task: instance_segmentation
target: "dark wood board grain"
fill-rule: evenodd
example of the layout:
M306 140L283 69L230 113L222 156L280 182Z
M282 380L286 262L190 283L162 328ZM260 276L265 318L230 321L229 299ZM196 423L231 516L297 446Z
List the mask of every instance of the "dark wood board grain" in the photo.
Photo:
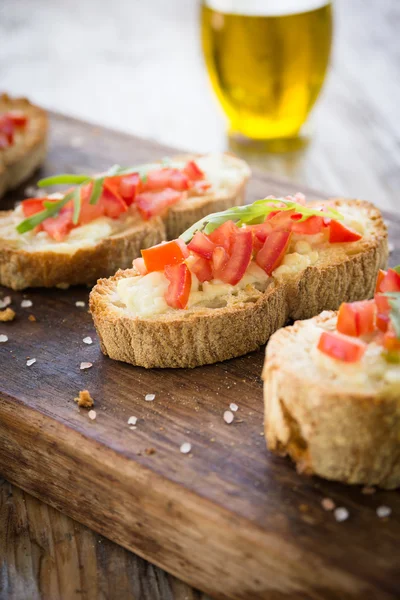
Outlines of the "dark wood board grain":
M100 533L217 598L281 600L285 598L336 599L358 598L387 600L400 597L399 539L400 531L400 500L397 492L378 492L372 496L362 495L361 489L298 476L290 462L267 453L263 436L263 407L260 375L264 351L231 361L193 370L146 370L110 361L101 355L88 310L74 306L77 300L87 301L88 289L76 288L66 291L30 290L23 294L11 292L18 319L0 326L0 332L9 335L9 341L0 346L0 473L11 482ZM114 162L132 164L172 152L157 144L89 126L67 118L53 115L53 136L50 155L43 173L103 168ZM256 174L249 187L249 200L271 193L284 194L295 191L292 184L274 177ZM73 399L81 389L88 388L95 399L96 421L89 420L86 410L78 409ZM351 518L340 524L320 506L324 496L349 509ZM392 264L400 262L400 220L387 214L395 249L391 256ZM221 417L232 401L240 406L233 424L227 425ZM393 508L390 520L379 520L375 508L384 504ZM185 441L192 443L191 455L182 455L178 447ZM130 430L126 422L131 415L138 417L137 430ZM25 296L33 301L32 308L24 309L19 306ZM82 360L94 363L88 372L78 369ZM81 340L91 334L95 343L87 347ZM157 395L153 402L145 402L147 392ZM25 366L28 356L38 361L30 367ZM310 196L324 195L302 188ZM21 189L8 202L21 198ZM30 313L36 316L37 322L28 321ZM3 288L0 297L10 293Z

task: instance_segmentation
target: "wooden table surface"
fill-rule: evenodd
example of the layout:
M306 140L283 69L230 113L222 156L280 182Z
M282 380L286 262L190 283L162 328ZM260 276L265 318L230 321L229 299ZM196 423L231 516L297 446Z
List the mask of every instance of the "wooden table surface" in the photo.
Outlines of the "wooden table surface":
M315 117L316 130L313 143L305 152L286 156L252 156L250 163L334 194L358 196L374 201L379 207L399 212L398 190L400 186L400 99L398 79L400 5L397 0L336 0L337 34L333 68ZM137 74L145 89L148 84L143 75L144 70L160 75L168 59L172 70L186 67L187 85L178 99L168 87L160 110L160 103L148 102L145 93L123 100L109 92L107 110L98 102L82 102L83 109L69 103L68 96L77 97L72 91L83 78L65 77L46 88L41 80L34 82L30 61L39 66L53 60L45 53L27 51L23 58L12 47L30 27L31 11L36 11L38 21L48 2L26 3L27 13L20 10L22 2L10 3L0 17L0 36L3 44L0 59L1 84L10 91L28 94L48 105L70 111L90 119L153 137L172 145L201 150L225 148L224 126L205 84L201 63L193 49L193 41L190 35L177 35L178 25L186 32L195 31L196 8L193 3L171 0L168 4L153 0L143 13L144 23L159 23L159 13L169 17L160 57L159 37L146 34L147 44L134 46L129 65L130 74ZM91 599L178 600L207 599L203 595L178 580L68 518L6 482L0 479L0 599ZM127 10L133 23L145 4L115 2L119 10L108 13L109 2L96 2L96 14L114 22ZM43 37L38 23L31 33L31 42L37 50ZM66 23L75 12L65 2ZM121 73L118 65L112 87L117 88ZM118 61L122 51L118 45L110 61ZM86 19L80 19L76 35L87 25ZM81 11L94 9L93 1L84 4ZM121 40L132 33L122 27ZM194 56L193 66L181 59ZM65 143L77 144L77 140L70 140Z

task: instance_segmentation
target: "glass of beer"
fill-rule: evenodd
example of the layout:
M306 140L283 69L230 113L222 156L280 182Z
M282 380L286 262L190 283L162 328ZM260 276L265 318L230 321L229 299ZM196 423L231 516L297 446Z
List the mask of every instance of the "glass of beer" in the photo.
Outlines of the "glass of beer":
M202 0L201 15L203 51L210 80L229 122L229 134L233 139L247 143L257 140L269 151L280 152L298 148L305 143L304 125L323 85L329 61L332 37L332 4L330 0Z

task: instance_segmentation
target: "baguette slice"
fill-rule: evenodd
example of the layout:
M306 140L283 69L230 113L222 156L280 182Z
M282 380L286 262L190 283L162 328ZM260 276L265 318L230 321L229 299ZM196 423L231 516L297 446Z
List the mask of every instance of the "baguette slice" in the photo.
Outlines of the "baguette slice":
M14 188L31 176L44 160L46 155L47 147L48 121L46 112L42 109L32 104L25 98L11 98L6 93L0 96L0 115L5 112L13 110L21 110L27 115L29 120L25 130L19 134L14 143L9 147L0 151L0 198L6 191Z
M158 367L193 367L218 362L245 354L258 349L279 328L286 324L290 318L302 319L311 317L325 309L337 309L341 302L363 299L372 296L378 270L386 265L388 252L386 227L378 210L371 204L357 200L338 200L334 202L335 208L350 207L368 221L369 231L360 241L344 244L335 244L320 252L317 262L313 266L280 278L270 277L266 283L250 285L239 292L218 298L208 303L195 305L185 310L171 310L165 313L151 317L134 316L121 301L117 293L118 280L136 275L135 270L119 271L113 278L100 280L91 292L90 307L103 352L111 358L147 368Z
M149 247L171 237L176 237L195 220L198 220L211 211L223 210L230 206L243 203L246 183L250 174L250 170L245 162L229 154L198 156L186 155L173 158L171 162L183 165L190 160L197 160L202 168L206 167L206 174L212 183L211 192L204 195L184 198L160 217L155 217L148 221L142 219L133 205L126 217L116 221L109 219L100 219L99 228L106 226L106 232L102 238L96 231L94 238L90 235L83 237L84 230L94 230L97 226L96 222L73 230L66 241L58 244L41 233L28 232L22 236L16 233L15 227L23 218L22 212L6 211L0 212L0 284L18 290L30 287L48 287L83 284L93 284L98 278L113 275L118 268L127 268L132 265L132 260L140 255L140 249ZM81 232L83 240L79 243Z
M246 185L251 173L247 163L230 153L209 155L184 155L173 157L173 163L185 163L189 160L194 160L206 174L206 176L213 184L210 192L200 196L190 196L171 207L165 216L164 220L166 228L167 239L175 239L194 223L211 213L223 211L233 206L238 206L245 203Z
M388 366L382 357L373 354L354 364L340 362L321 353L316 346L322 330L333 330L336 325L336 312L326 311L312 319L296 323L275 333L268 343L263 371L265 411L265 432L268 448L277 454L290 456L295 462L299 472L353 484L375 485L389 489L397 488L400 484L400 365Z

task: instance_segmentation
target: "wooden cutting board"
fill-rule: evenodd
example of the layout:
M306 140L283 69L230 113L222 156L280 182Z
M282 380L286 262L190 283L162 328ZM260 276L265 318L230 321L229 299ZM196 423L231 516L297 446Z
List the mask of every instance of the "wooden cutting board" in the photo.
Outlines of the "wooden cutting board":
M400 498L396 491L364 495L360 489L297 475L291 461L268 454L263 435L263 402L260 376L264 352L194 370L145 370L109 360L101 354L88 309L76 307L76 300L88 301L88 289L76 288L70 290L10 292L18 319L0 326L0 333L6 333L10 340L0 346L0 473L8 480L86 525L217 598L282 600L287 599L394 599L400 596L400 574L398 544L400 537ZM101 169L113 163L132 164L166 155L172 149L53 114L51 149L43 174ZM296 191L292 184L264 174L255 174L249 186L249 201L271 193L282 194ZM81 389L88 389L95 399L96 420L89 420L87 410L79 409L73 400ZM339 523L320 504L324 497L349 510L349 520ZM391 240L396 246L391 263L400 263L400 219L386 215L391 227ZM225 423L222 415L232 401L240 406L231 425ZM393 510L389 520L378 519L375 509L384 504ZM24 194L21 189L1 203L5 206ZM189 456L179 452L184 441L193 445ZM139 418L135 431L127 423L130 415ZM23 297L33 301L32 308L20 308ZM94 363L90 370L80 371L80 362ZM299 186L310 197L324 195ZM25 364L29 356L37 360L30 368ZM82 343L85 336L93 337L93 345ZM146 394L156 394L153 402L144 401ZM9 290L0 289L0 298L10 294Z

